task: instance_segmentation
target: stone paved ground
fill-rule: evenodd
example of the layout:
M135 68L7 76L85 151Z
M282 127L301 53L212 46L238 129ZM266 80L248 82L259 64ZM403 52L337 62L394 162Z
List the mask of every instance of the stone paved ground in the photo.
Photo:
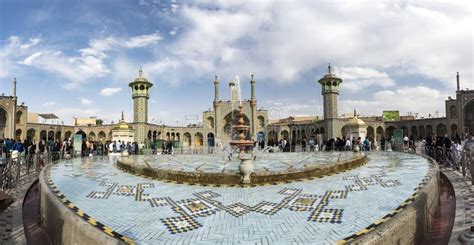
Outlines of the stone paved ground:
M14 198L14 203L4 211L0 213L0 244L4 245L13 244L17 245L20 244L27 244L23 229L22 208L22 203L25 195L28 189L31 185L38 177L38 173L35 172L23 178L18 182L14 188L6 190L7 193Z
M463 232L468 229L472 226L474 226L474 186L471 181L467 178L463 177L461 173L453 170L449 168L441 168L442 172L448 177L454 187L456 199L456 215L454 223L454 227L451 236L450 240L450 244L460 244L458 241L458 236Z

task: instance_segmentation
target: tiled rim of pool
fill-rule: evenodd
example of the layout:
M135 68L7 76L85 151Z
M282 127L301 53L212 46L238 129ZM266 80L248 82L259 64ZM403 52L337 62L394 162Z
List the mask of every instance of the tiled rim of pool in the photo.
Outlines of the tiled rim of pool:
M202 155L162 155L153 157L135 156L119 157L116 165L118 169L144 178L148 177L166 182L217 187L255 187L259 185L289 183L306 179L312 180L318 178L350 170L363 165L367 162L367 158L365 154L361 153L345 152L306 152L302 153L273 153L267 154L253 162L254 170L250 177L252 183L241 185L242 179L239 169L239 160L235 158L232 162L218 154Z
M297 242L302 243L329 243L349 241L369 231L392 217L413 201L417 194L436 173L436 169L430 160L417 155L401 153L370 153L368 164L355 170L314 180L250 188L219 188L182 185L140 178L120 172L112 166L114 159L100 158L88 158L68 160L45 168L43 175L46 183L63 204L85 220L99 228L105 233L131 243L134 241L143 244L162 242L179 243L217 242L222 243L244 242L253 243Z

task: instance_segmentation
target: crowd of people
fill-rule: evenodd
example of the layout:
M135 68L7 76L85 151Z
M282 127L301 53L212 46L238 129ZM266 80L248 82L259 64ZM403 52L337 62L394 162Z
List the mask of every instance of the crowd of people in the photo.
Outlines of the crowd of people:
M387 138L383 137L377 142L370 138L352 137L352 139L344 137L340 138L338 137L324 142L319 142L314 138L307 139L303 138L298 145L303 152L308 151L351 151L356 148L361 151L384 150L388 150L388 144L394 147L395 143L393 137ZM42 153L58 153L72 156L74 153L74 146L71 138L63 140L42 139L37 143L33 140L16 140L8 139L0 139L0 158L9 158L12 152L16 152L21 156ZM458 135L450 136L437 136L436 135L423 138L417 138L404 136L402 144L403 150L414 151L419 148L423 150L432 147L442 147L452 152L459 151L466 147L474 147L474 142L473 135L462 136ZM86 140L82 142L81 151L82 156L97 155L106 155L112 153L120 153L126 151L130 154L142 154L146 145L135 142L113 141L100 142L100 141ZM284 138L277 142L270 139L267 146L277 147L280 152L291 152L296 151L296 142L291 142ZM173 141L163 141L161 145L161 154L173 154ZM156 143L151 143L151 154L159 154ZM260 148L265 146L259 142L256 146ZM58 154L57 157L62 157Z
M5 139L0 139L0 158L10 158L12 153L18 154L20 156L48 153L53 153L54 158L59 158L67 156L72 156L74 153L74 144L71 138L68 138L63 141L62 140L42 139L37 143L33 140L16 140L7 138ZM145 145L134 142L110 141L105 142L89 140L82 141L81 150L81 156L98 155L106 155L110 153L116 153L126 151L130 154L141 154Z
M313 137L308 140L304 137L298 144L295 142L291 142L285 138L275 141L272 139L269 140L267 146L278 147L280 152L292 152L297 151L297 145L302 152L309 151L351 151L356 148L361 151L369 151L378 150L385 151L399 143L392 137L387 138L383 136L377 141L370 137L358 137L346 138L346 137L330 139L319 144ZM453 151L460 151L464 148L466 141L469 148L472 144L474 148L474 143L469 143L472 142L473 135L462 136L462 135L457 134L452 136L445 135L443 136L437 136L437 135L419 138L404 136L400 145L404 151L415 151L417 147L423 149L433 147L443 147L446 149Z

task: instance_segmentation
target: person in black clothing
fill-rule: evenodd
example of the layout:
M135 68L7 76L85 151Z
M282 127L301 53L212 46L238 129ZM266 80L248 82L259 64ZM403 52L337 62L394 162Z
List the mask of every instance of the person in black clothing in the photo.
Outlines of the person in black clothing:
M302 151L305 152L306 150L306 144L307 146L306 140L304 137L301 142L302 147Z
M86 153L87 149L86 141L83 141L81 146L82 156L87 156L87 151Z

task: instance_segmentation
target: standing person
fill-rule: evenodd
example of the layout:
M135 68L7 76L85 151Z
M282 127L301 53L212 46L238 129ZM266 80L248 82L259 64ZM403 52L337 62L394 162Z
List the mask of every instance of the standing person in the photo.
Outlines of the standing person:
M114 142L111 141L108 146L108 152L109 154L114 152L115 151Z
M131 142L131 154L135 154L136 146L134 141L132 144Z
M452 160L453 166L451 167L458 169L459 164L461 160L462 154L462 147L459 141L456 140L451 146Z
M346 151L350 151L352 148L352 144L350 143L352 143L349 137L348 137L345 142L344 150Z
M306 140L304 137L301 142L302 146L302 151L305 152L306 152Z
M383 135L380 142L381 146L381 150L384 151L385 149L386 140L384 136Z
M0 158L2 158L4 150L4 140L2 139L0 139Z
M32 140L31 145L30 143L27 150L28 152L28 161L29 167L31 167L34 161L33 161L36 151L36 147L37 147L35 142L36 141Z
M369 151L370 149L370 142L368 138L369 137L365 137L365 140L363 141L364 149L365 151Z
M310 151L313 152L315 151L315 142L314 138L310 138L309 143L310 147Z
M121 146L122 148L121 140L117 140L119 141L115 143L116 152L121 153Z
M11 151L13 147L13 143L11 139L7 138L5 142L5 155L6 153L5 157L8 158L10 157L10 151Z
M153 141L151 144L152 155L153 155L157 154L157 150L156 145Z

